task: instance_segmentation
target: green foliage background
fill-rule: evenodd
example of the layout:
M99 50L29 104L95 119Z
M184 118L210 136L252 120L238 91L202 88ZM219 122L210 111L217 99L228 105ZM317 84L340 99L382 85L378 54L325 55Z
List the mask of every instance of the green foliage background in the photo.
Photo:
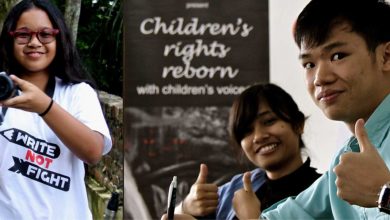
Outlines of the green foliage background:
M122 96L123 85L122 44L123 46L122 28L123 24L122 7L122 0L82 0L82 1L76 46L78 47L83 63L96 82L99 90L102 90L115 95ZM55 2L63 11L65 0L55 0Z
M85 64L98 84L99 89L106 91L110 93L122 96L123 81L122 48L122 26L123 22L122 11L122 5L120 0L111 1L113 5L109 5L109 1L105 0L101 0L92 6L92 0L85 1L83 0L82 5L79 25L77 45L80 51L80 53Z

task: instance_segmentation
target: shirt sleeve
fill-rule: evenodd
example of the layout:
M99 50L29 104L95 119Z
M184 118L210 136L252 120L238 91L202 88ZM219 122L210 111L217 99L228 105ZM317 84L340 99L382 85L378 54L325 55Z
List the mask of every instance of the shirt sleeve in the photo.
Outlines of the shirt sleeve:
M102 134L104 138L104 142L103 155L108 153L111 150L112 144L110 133L104 116L102 110L98 97L97 92L91 87L85 83L78 83L76 88L76 92L74 93L77 97L73 98L74 102L72 105L74 110L73 115L84 124L93 130Z
M240 185L240 181L242 178L242 174L239 174L234 176L231 180L218 188L219 200L218 206L216 212L216 219L232 219L232 218L235 214L232 207L232 201L234 193L237 189L237 188L241 188Z

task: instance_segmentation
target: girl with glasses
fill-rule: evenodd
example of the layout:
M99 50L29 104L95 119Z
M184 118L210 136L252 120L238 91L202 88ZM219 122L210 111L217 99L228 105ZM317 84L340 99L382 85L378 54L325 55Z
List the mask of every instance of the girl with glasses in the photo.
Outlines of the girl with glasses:
M89 209L84 179L85 170L84 163L91 164L96 164L104 154L108 153L112 144L109 131L103 115L93 81L82 67L78 53L71 39L70 33L59 10L47 0L23 0L11 9L4 23L0 38L0 71L7 72L18 89L17 95L0 102L3 121L0 126L0 219L93 219Z

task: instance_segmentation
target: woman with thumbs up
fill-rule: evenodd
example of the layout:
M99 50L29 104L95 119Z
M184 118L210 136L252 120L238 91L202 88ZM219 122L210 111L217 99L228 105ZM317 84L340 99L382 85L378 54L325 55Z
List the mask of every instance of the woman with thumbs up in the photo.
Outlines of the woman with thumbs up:
M187 214L196 218L215 219L232 219L237 218L233 208L234 199L244 193L252 192L259 201L259 212L285 197L296 195L312 184L320 175L315 168L310 167L310 158L303 162L301 151L305 147L301 137L304 129L305 117L289 94L275 84L268 84L256 84L246 89L234 102L231 109L229 121L229 129L234 148L240 156L244 156L258 168L249 173L236 175L230 181L219 187L214 184L208 183L206 179L208 171L206 164L201 165L198 178L192 186L189 194L174 211L179 214ZM239 208L240 204L234 204L235 208Z

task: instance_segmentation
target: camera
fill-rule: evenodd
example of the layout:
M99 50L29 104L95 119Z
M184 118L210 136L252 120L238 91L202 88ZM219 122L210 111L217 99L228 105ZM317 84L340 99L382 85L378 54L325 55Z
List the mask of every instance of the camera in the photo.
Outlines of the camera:
M4 72L0 72L0 101L2 101L15 96L16 92L16 88L13 82L9 76Z

